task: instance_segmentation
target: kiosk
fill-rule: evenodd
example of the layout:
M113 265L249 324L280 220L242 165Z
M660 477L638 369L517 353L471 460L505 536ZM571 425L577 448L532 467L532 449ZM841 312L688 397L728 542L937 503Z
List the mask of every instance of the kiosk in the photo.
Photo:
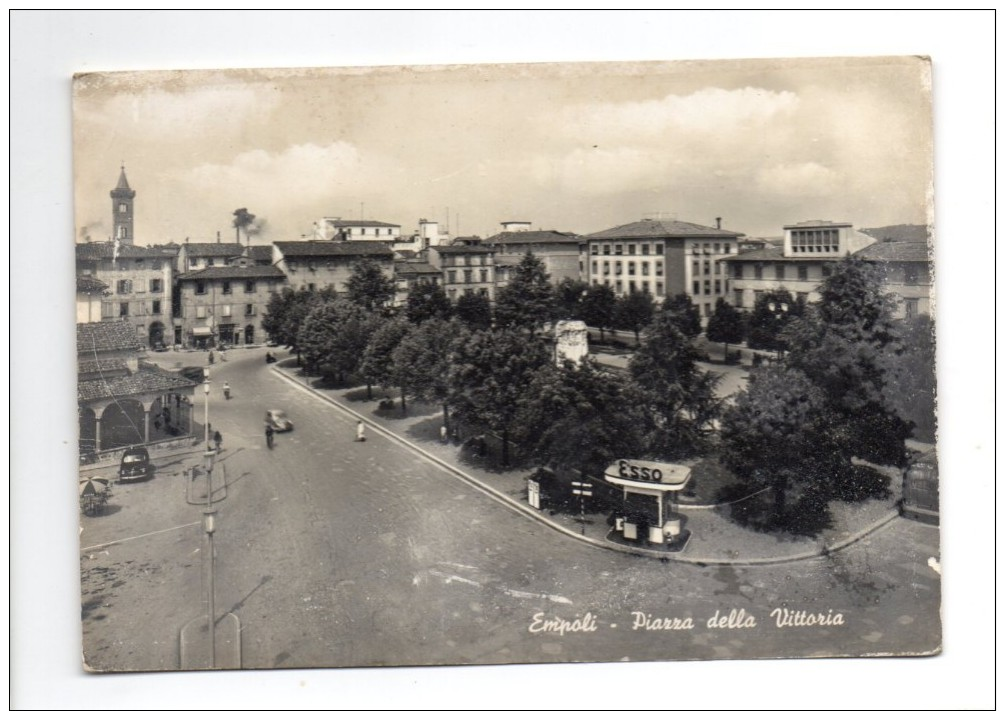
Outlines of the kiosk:
M686 487L691 475L690 466L651 461L620 459L605 469L605 481L623 490L622 506L615 514L615 530L620 531L624 539L658 544L680 542L685 542L690 533L683 530L681 518L676 509L679 492Z

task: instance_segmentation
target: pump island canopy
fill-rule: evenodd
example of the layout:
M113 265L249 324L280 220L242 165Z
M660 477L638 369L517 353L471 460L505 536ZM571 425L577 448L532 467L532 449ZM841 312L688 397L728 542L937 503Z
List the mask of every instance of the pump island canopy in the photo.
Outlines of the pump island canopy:
M605 480L611 484L631 490L639 490L651 492L673 492L683 490L691 476L691 468L683 465L652 461L620 459L608 466L605 471Z

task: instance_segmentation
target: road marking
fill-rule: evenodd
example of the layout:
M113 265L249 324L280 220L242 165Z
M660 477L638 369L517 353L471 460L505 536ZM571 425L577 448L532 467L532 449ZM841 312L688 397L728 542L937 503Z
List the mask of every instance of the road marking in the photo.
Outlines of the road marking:
M126 538L85 547L81 549L82 552L111 546L150 536L173 531L188 527L201 525L200 521L185 524L157 531L154 531Z
M552 602L571 605L572 601L562 596L513 590L507 589L503 589L504 594L521 599L544 599Z

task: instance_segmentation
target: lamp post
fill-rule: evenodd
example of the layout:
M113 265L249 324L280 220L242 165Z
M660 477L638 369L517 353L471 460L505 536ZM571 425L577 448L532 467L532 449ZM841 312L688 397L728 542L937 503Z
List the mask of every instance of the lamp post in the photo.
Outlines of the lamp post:
M769 301L767 304L768 310L773 314L778 325L775 336L779 362L783 361L784 353L784 346L782 342L780 334L782 326L781 323L790 308L788 302L781 302Z
M204 530L207 537L208 575L207 620L207 627L209 639L209 668L216 668L216 646L215 591L215 560L213 535L215 530L215 514L210 497L210 501L203 515Z

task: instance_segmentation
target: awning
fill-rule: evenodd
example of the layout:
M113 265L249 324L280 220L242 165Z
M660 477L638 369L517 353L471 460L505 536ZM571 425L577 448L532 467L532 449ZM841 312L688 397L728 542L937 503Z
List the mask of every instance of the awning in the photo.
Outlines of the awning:
M193 336L212 336L212 328L205 326L197 326L192 328L192 332Z

